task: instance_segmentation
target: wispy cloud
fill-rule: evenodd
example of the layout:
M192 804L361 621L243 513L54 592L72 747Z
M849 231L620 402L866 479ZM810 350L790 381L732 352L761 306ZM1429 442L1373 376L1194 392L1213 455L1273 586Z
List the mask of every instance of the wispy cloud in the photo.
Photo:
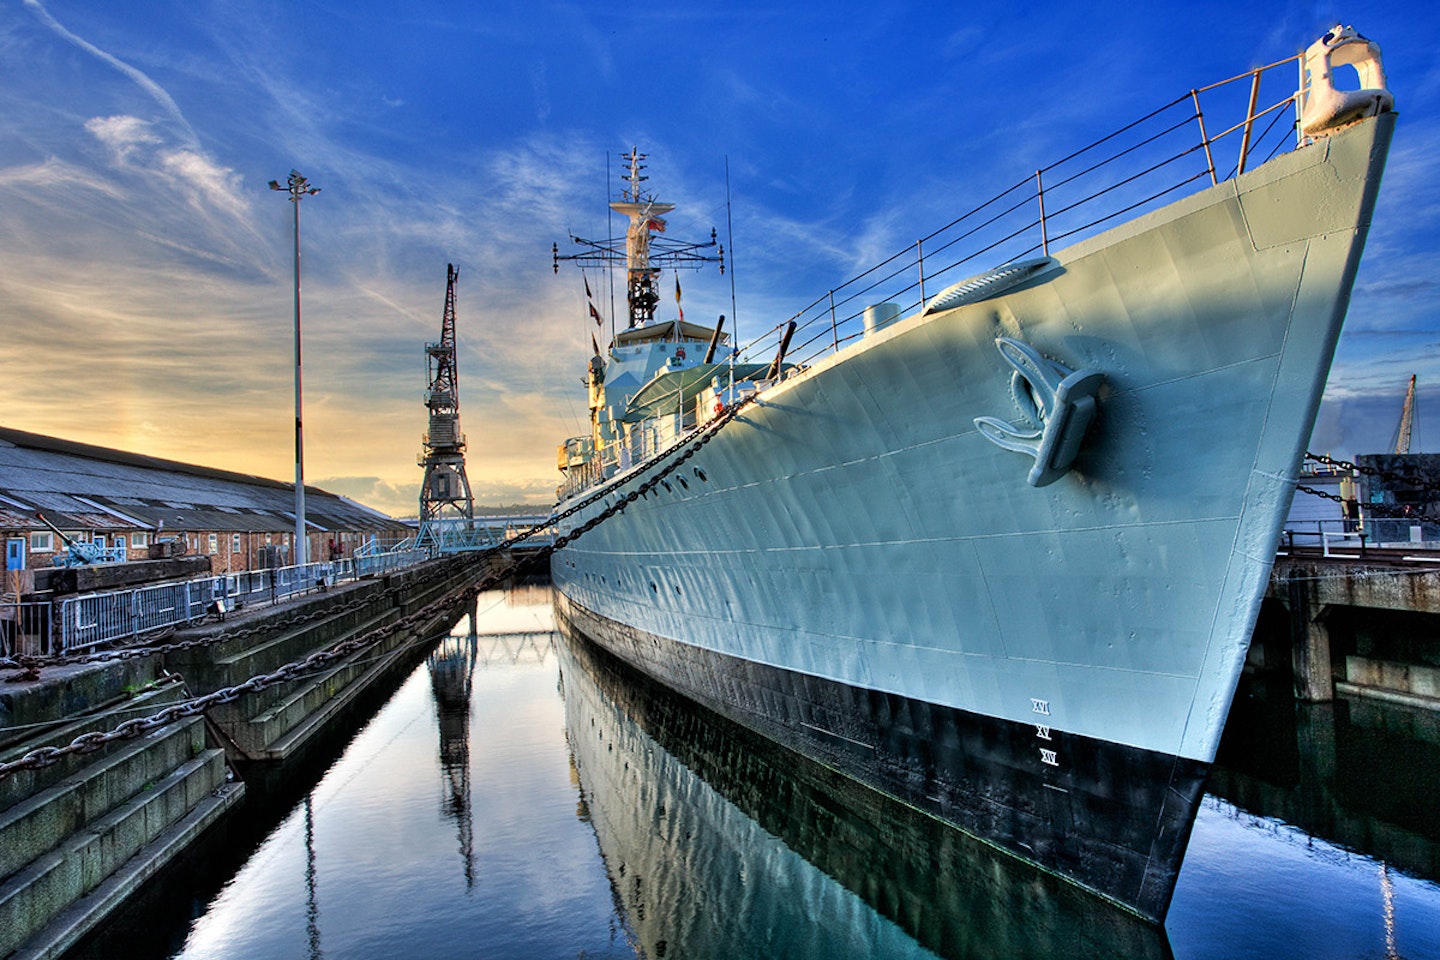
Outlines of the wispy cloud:
M173 98L162 87L141 71L73 33L58 22L39 0L24 0L25 5L48 27L64 39L114 68L131 80L154 99L183 133L190 144L198 144L198 138Z
M0 190L14 190L16 196L34 197L38 194L64 189L75 188L104 195L112 199L119 199L123 194L114 184L86 169L51 157L44 162L0 169Z
M151 146L161 143L161 138L153 133L148 122L133 116L94 117L85 123L85 128L109 150L115 164L129 166L137 149Z

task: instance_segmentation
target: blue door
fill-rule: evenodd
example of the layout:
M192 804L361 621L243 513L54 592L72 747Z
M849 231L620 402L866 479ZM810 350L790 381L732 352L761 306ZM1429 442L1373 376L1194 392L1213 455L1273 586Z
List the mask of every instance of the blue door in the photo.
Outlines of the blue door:
M6 553L6 570L25 570L25 541L21 539L8 539Z

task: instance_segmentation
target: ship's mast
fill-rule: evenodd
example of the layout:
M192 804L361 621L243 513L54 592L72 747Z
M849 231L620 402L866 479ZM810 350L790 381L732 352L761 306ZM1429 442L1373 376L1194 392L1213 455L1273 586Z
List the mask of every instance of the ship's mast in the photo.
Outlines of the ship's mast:
M649 178L643 173L648 155L634 147L620 158L628 165L621 199L610 203L611 209L625 215L629 221L625 236L596 241L571 235L571 241L585 248L581 253L560 256L557 245L552 245L553 266L556 273L561 260L572 261L584 266L625 266L627 279L628 326L632 328L652 322L660 299L658 279L662 268L697 269L707 263L716 262L724 272L724 249L717 244L714 228L708 242L692 243L671 240L662 236L667 226L663 215L675 209L675 205L661 202L641 185ZM715 254L703 252L714 248Z
M661 203L643 190L641 184L649 178L642 174L643 161L648 157L632 147L632 152L621 157L629 164L628 185L622 193L622 200L610 203L610 208L630 218L626 236L627 300L629 307L629 327L635 327L651 321L660 298L657 291L659 270L651 265L650 257L651 235L656 232L663 233L667 222L661 217L675 208L673 204Z
M473 519L473 499L465 468L465 439L459 428L455 327L455 288L459 270L447 263L447 287L439 342L426 344L430 384L426 395L429 429L423 440L423 451L419 460L424 472L420 494L420 519L422 523L439 517L448 510L469 519Z

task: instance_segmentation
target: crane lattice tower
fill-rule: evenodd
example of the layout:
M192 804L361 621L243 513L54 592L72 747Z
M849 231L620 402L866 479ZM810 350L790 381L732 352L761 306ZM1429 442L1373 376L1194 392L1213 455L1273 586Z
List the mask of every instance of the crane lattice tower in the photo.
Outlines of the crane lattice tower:
M423 450L418 462L425 469L420 494L420 522L441 518L447 514L473 519L473 499L465 468L465 439L459 428L458 376L456 362L455 317L455 291L458 269L447 263L447 284L440 341L425 345L430 382L426 397L429 430L423 438Z

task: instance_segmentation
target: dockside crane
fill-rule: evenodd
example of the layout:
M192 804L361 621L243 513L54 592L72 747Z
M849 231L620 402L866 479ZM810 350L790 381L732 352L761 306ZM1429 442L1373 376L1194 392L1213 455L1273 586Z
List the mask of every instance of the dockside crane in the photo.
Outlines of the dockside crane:
M426 395L429 428L422 441L424 448L417 461L424 471L420 494L420 520L422 524L448 514L473 520L473 498L465 467L465 439L459 427L458 372L456 361L455 315L457 267L447 263L447 284L440 341L425 345L430 382Z
M1412 374L1403 404L1401 416L1396 431L1392 448L1394 454L1408 454L1411 450L1411 440L1413 423L1416 385L1416 376Z

